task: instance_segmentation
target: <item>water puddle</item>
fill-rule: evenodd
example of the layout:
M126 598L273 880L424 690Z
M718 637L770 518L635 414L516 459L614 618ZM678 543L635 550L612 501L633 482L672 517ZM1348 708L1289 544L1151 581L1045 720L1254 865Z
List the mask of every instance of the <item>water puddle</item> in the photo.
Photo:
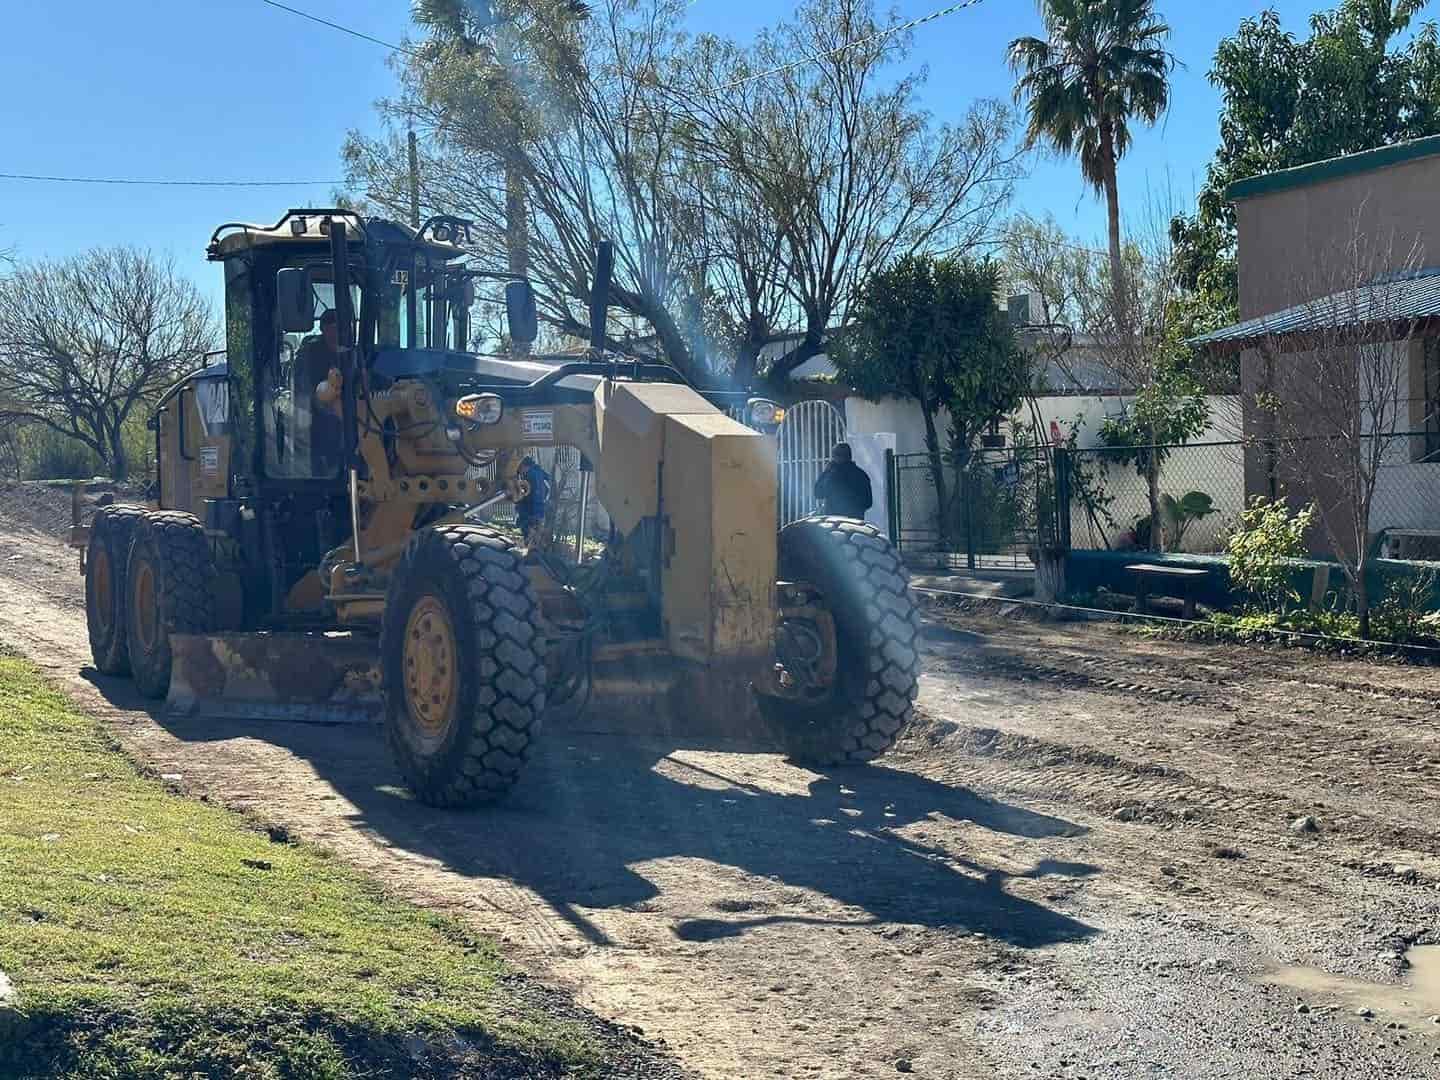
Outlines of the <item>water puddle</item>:
M1328 1004L1351 1010L1367 1007L1376 1013L1395 1018L1421 1021L1440 1014L1440 946L1420 946L1406 952L1409 967L1404 974L1404 981L1398 984L1388 984L1333 974L1320 969L1300 966L1284 966L1266 976L1263 982L1288 987L1317 1000L1319 1004Z

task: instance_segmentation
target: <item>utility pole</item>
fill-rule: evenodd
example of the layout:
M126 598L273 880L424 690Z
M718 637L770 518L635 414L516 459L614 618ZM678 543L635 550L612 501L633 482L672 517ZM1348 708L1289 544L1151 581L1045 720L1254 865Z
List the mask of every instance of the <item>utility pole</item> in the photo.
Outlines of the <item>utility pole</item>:
M412 227L418 230L421 224L420 213L419 176L417 138L413 128L408 131L408 156L409 178L410 212L410 223Z
M520 134L518 127L511 137L515 144L506 155L505 177L506 246L509 272L519 277L528 277L528 212L525 177L519 162L518 142ZM513 20L500 18L494 24L494 40L497 60L504 71L513 78L515 59L515 43L512 37ZM511 342L512 355L523 356L529 353L530 343Z

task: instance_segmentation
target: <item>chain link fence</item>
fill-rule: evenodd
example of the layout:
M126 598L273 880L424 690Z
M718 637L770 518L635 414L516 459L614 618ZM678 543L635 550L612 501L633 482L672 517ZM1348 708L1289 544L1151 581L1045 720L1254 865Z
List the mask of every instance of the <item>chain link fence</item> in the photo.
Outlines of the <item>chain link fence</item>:
M1297 507L1317 496L1326 506L1340 506L1358 490L1354 477L1368 472L1367 461L1378 460L1366 539L1392 558L1440 560L1440 461L1433 461L1424 431L1349 440L1230 441L1153 447L1100 447L1075 450L1043 446L974 451L963 465L942 455L940 484L930 454L903 454L894 456L892 530L904 557L914 566L947 569L1028 569L1034 548L1052 545L1071 550L1155 550L1162 543L1152 528L1151 476L1168 552L1223 554L1250 498L1287 496ZM1312 537L1317 554L1324 554L1325 538L1318 526Z
M1160 447L1110 447L1056 452L1060 469L1068 469L1068 547L1080 550L1122 550L1152 546L1150 473L1153 462L1156 492L1170 550L1198 553L1222 552L1246 505L1245 445L1237 441Z

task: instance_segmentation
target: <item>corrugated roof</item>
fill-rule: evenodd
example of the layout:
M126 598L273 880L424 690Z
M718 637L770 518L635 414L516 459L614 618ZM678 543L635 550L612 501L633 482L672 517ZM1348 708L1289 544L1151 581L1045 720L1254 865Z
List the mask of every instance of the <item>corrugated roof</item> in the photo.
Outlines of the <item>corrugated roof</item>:
M1353 289L1338 292L1263 316L1241 322L1189 340L1190 345L1215 351L1241 351L1268 339L1300 337L1338 329L1393 331L1396 337L1412 333L1416 322L1440 319L1440 267L1392 277Z

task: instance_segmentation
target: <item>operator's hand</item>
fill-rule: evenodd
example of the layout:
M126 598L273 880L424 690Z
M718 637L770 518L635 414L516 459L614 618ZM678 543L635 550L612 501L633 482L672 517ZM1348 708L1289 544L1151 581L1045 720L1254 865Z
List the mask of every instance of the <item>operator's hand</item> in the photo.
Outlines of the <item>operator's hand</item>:
M327 378L316 386L314 395L316 400L338 415L340 411L340 398L343 388L343 377L339 369L332 366L328 371Z

